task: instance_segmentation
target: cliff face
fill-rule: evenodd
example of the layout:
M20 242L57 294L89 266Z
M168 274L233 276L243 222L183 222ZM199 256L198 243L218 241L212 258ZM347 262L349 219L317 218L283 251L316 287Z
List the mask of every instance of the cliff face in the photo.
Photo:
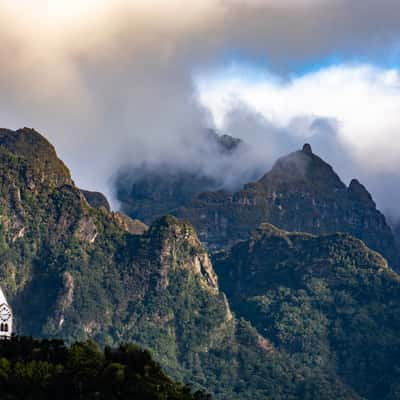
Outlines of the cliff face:
M13 307L18 334L83 341L91 337L103 346L133 341L150 350L168 373L176 379L209 389L217 399L250 400L257 398L286 399L320 398L327 399L393 399L398 391L398 320L398 276L386 266L384 259L361 242L345 235L318 237L305 234L290 234L268 225L227 254L221 253L215 260L219 276L191 224L169 216L158 219L148 227L121 214L108 211L103 199L99 207L92 207L82 191L75 187L66 168L47 141L32 130L2 131L0 148L0 283ZM345 190L359 202L372 202L360 185L354 181L349 190L333 177L331 183L338 191ZM280 171L265 179L280 182L279 176L289 174ZM218 204L224 193L212 193L209 199ZM264 199L268 197L268 186L260 182ZM377 377L383 377L382 386L376 383Z
M244 189L232 195L222 192L211 192L200 195L187 206L177 210L176 215L191 221L198 231L201 240L211 248L227 246L239 239L243 239L262 222L269 222L283 229L291 231L300 231L318 234L341 232L347 232L363 240L367 245L383 254L395 268L399 265L399 252L391 230L384 217L377 209L372 197L358 181L353 180L347 188L330 166L313 153L309 145L305 145L302 151L295 152L278 160L270 172L263 176L258 182L246 185Z
M191 282L200 293L204 292L204 301L214 301L222 323L228 320L229 308L224 297L219 291L217 279L207 254L198 240L193 228L171 217L159 220L147 233L147 227L120 214L108 212L106 207L94 208L89 205L81 190L75 187L65 166L57 157L53 148L44 138L34 131L25 129L20 131L2 131L0 137L0 166L2 267L0 273L3 286L12 297L16 312L18 329L21 334L48 335L59 335L72 339L83 339L88 333L103 342L127 339L134 333L126 327L131 325L137 329L138 321L126 322L119 332L112 323L120 318L133 318L133 309L148 296L155 296L170 288L171 275L181 276L182 284ZM171 309L165 314L151 316L159 321L175 318ZM137 228L134 234L129 233Z
M226 254L216 255L215 264L222 288L226 293L236 314L251 321L260 333L267 336L275 348L290 355L298 363L319 371L328 371L328 375L339 379L363 398L374 399L395 399L400 376L398 371L400 342L397 332L400 327L400 277L390 269L382 256L366 247L364 243L346 234L337 234L321 236L283 231L269 224L263 224L248 240L237 244Z
M151 350L155 357L172 376L182 381L205 387L216 394L216 398L253 399L256 392L266 396L296 391L296 383L288 389L283 384L271 384L276 376L283 382L292 382L294 373L279 354L272 352L267 342L250 324L234 319L226 297L220 290L218 280L206 250L202 246L192 226L173 217L165 217L155 222L149 229L121 214L109 212L105 206L92 207L80 189L75 187L68 170L58 158L52 146L35 131L25 129L20 131L0 131L0 283L13 307L17 332L22 335L50 338L55 337L70 341L92 338L102 345L110 345L133 341ZM261 388L257 382L261 379L264 383Z
M122 169L116 178L115 183L117 197L121 204L122 210L133 218L137 218L149 224L159 217L170 213L177 208L187 204L200 193L210 190L215 190L222 186L223 182L207 173L189 165L181 166L175 164L175 160L171 160L171 163L148 165L143 165L139 167ZM236 151L241 151L244 146L242 141L227 135L219 135L212 131L205 132L204 141L207 145L205 151L212 152L204 157L233 157ZM200 152L199 158L203 157Z

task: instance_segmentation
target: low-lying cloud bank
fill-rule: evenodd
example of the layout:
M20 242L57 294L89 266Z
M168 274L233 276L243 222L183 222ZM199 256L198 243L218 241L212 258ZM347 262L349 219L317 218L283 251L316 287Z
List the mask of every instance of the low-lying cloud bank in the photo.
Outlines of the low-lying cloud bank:
M272 160L309 140L315 151L332 164L346 182L355 177L360 178L373 192L381 208L394 214L400 199L400 191L396 189L400 181L400 75L397 70L376 68L369 65L337 65L283 81L270 74L265 74L264 78L258 77L256 82L239 78L204 81L200 82L201 101L210 108L218 125L223 131L227 130L249 142L256 149L269 149L266 153Z
M274 74L287 77L293 68L338 54L344 57L393 60L398 59L400 3L396 0L354 0L350 2L339 0L194 0L189 2L181 0L130 1L126 0L36 0L0 1L0 120L3 127L32 126L44 133L57 147L60 154L71 167L75 179L80 186L103 191L112 196L113 189L110 180L121 166L168 162L221 174L227 166L221 168L212 151L198 151L208 145L201 132L213 126L212 110L215 115L215 104L206 101L201 104L194 76L210 76L215 67L237 57L267 61ZM396 150L400 143L395 136L396 118L392 117L397 106L397 73L363 67L343 73L330 69L284 83L266 81L257 91L247 81L235 95L239 100L231 111L225 128L233 134L246 139L258 150L240 160L243 169L261 165L267 167L277 155L293 149L311 132L317 135L323 155L327 141L337 153L336 166L346 178L357 173L396 175ZM224 97L227 90L223 82L201 90L202 99L212 89ZM273 108L259 106L266 98L263 93L272 90ZM359 88L356 83L366 81L369 85ZM251 88L253 99L245 98ZM362 160L370 160L367 170Z

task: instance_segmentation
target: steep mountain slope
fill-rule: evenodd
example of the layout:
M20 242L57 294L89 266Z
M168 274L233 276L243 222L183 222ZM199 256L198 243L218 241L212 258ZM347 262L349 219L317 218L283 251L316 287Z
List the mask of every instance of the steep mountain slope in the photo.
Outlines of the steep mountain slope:
M370 399L397 399L399 394L400 370L400 277L388 267L386 260L377 253L367 248L363 242L346 234L320 236L282 231L269 224L263 224L249 239L234 246L228 254L220 253L215 261L221 284L237 314L251 321L261 333L270 338L274 346L300 364L321 371L328 371L329 376L336 376L363 398Z
M84 190L81 190L85 198L92 207L96 208L105 207L106 210L110 211L111 208L109 203L107 199L102 193Z
M262 222L269 222L283 229L291 231L302 231L317 234L347 232L363 240L367 245L383 254L393 266L399 266L399 253L393 234L384 217L378 210L370 194L357 180L353 180L347 188L330 166L313 153L309 145L305 145L302 151L298 151L278 160L271 170L257 182L246 185L244 189L232 195L222 192L210 192L201 194L188 205L177 210L175 214L192 222L198 231L201 240L212 248L229 245L239 239L243 239Z
M256 398L295 399L309 381L316 393L329 393L330 398L357 398L354 393L339 381L322 374L316 382L306 370L294 369L290 359L278 351L246 321L238 320L232 315L226 297L219 289L218 281L206 251L200 243L192 226L171 217L161 218L142 234L134 235L129 232L129 226L120 214L111 213L104 207L92 208L81 191L74 186L68 170L58 158L52 146L34 130L24 129L17 131L2 131L0 141L0 283L13 307L18 333L38 337L63 338L69 341L92 338L102 345L111 345L133 341L149 349L170 375L182 382L191 382L196 386L205 387L214 393L217 399L252 399Z
M237 263L243 254L218 258L218 267L239 319L231 311L231 306L223 293L207 252L200 242L192 226L173 217L163 217L148 227L135 224L123 214L109 212L105 206L91 207L80 189L76 188L65 165L58 159L53 147L34 130L25 129L17 131L0 131L0 283L13 307L18 333L40 337L63 338L69 342L92 338L102 345L116 345L122 342L135 342L151 351L155 358L174 379L209 389L217 399L243 400L264 399L360 399L378 391L377 378L381 376L387 400L395 398L398 366L393 360L398 358L398 303L397 276L386 267L383 259L354 239L336 240L336 236L327 239L306 237L316 241L316 245L293 254L288 265L294 267L298 274L269 272L264 278L256 274L261 296L265 295L263 287L271 282L282 288L302 285L301 275L317 285L313 293L301 288L289 298L284 297L287 290L271 299L276 315L260 316L260 307L270 304L268 299L257 304L245 292L238 294L226 271L245 271L253 266L251 258L245 258L239 269ZM286 248L278 241L272 246L260 241L261 263L265 252L279 256ZM321 283L318 267L333 263L344 263L344 273L339 267ZM340 283L330 291L325 304L321 284L335 282L337 275ZM253 283L238 273L233 279L251 291ZM298 297L309 292L305 308ZM383 375L378 368L389 368ZM361 366L357 371L354 366L358 361Z
M128 166L120 171L115 180L116 193L121 205L122 210L132 217L137 218L149 224L159 217L169 213L175 209L188 203L201 192L219 189L223 184L222 179L216 178L214 174L207 173L193 163L193 165L183 165L176 164L175 159L161 164L146 164L135 167ZM200 151L198 156L208 159L234 156L238 152L242 151L245 146L242 141L227 135L219 135L212 131L206 131L204 140L207 145L203 156Z

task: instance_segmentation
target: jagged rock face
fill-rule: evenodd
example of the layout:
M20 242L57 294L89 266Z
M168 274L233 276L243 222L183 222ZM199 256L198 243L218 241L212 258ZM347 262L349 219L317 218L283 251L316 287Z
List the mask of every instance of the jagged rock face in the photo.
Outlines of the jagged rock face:
M158 287L167 288L169 284L168 276L170 272L174 270L180 264L189 271L196 273L199 278L202 285L212 292L217 293L219 290L217 277L214 271L206 251L202 246L192 226L187 223L178 223L178 220L170 216L166 216L156 222L151 228L149 232L151 239L148 247L159 252L159 258L157 261L161 266L159 271L162 278L157 284ZM143 242L149 242L146 237Z
M35 131L25 129L18 131L2 131L0 137L4 146L0 146L1 235L2 265L0 272L2 284L14 302L20 333L37 335L54 334L77 339L85 332L79 333L79 324L91 326L90 332L104 342L104 333L114 314L113 308L137 307L132 301L138 302L158 290L167 291L173 275L192 276L194 286L198 285L198 290L217 303L222 324L230 313L225 297L219 291L217 279L207 253L200 243L192 227L171 217L161 219L148 230L146 226L120 213L110 213L105 207L91 208L80 190L73 185L68 171L57 157L53 147ZM107 273L111 274L106 280L120 290L123 296L112 298L100 281L106 277ZM30 145L40 153L32 156L28 150ZM88 307L87 301L96 301L96 306ZM29 180L25 180L25 171L30 171ZM56 318L62 313L62 325ZM45 170L46 178L41 179ZM117 305L120 300L124 305ZM119 334L114 333L115 340Z
M270 322L271 330L262 331L264 315L253 319L259 330L245 319L237 319L231 308L230 301L219 288L227 284L225 269L237 271L237 265L231 257L217 260L223 281L218 279L208 255L192 226L173 217L161 218L139 234L130 234L129 224L123 215L109 212L105 207L92 207L74 184L50 145L36 133L23 131L9 132L12 139L2 138L5 145L0 148L0 281L13 308L18 333L37 336L82 341L92 337L102 345L112 345L123 342L134 342L151 350L155 357L172 376L182 381L205 387L214 393L216 399L251 400L255 398L289 399L319 398L362 399L356 390L328 364L318 364L318 354L304 352L306 359L290 349L285 340L277 341L278 329ZM307 260L312 261L307 273L313 275L332 267L334 272L328 275L326 284L341 278L340 284L352 285L358 281L372 283L354 288L354 301L363 298L370 307L358 315L347 300L348 292L335 300L339 307L329 309L323 320L339 313L349 316L338 322L360 324L365 333L369 323L376 324L376 314L381 315L381 323L386 326L390 319L394 331L399 329L396 298L390 297L392 292L398 294L397 281L386 279L389 271L380 255L367 251L367 256L354 259L353 254L364 253L366 247L358 240L353 247L328 238L314 246L309 260L306 256L308 240L304 240L304 249L296 253L305 266ZM318 303L325 292L315 289L305 308L297 297L292 302L284 298L275 299L275 308L280 309L281 333L285 337L297 336L288 327L303 323L306 338L320 314L300 318L291 311L295 304L297 314ZM295 246L297 240L282 233L276 248L260 241L265 250L258 250L257 239L251 242L260 262L268 252L276 252L286 264L293 265L297 258L283 257L287 249ZM397 337L385 330L383 336L391 353L383 352L385 360L399 360ZM244 272L249 268L260 283L269 282L268 276L260 274L257 264L249 257L242 262L240 269ZM296 278L299 286L303 284L300 273L291 275L285 268L283 274L271 274L277 287L285 287L288 279ZM366 398L392 399L399 387L393 387L392 375L385 375L383 387L390 389L394 395L386 398L378 394ZM232 286L228 291L238 313L243 315ZM37 146L43 154L38 158L26 150L30 145ZM353 334L350 342L340 342L341 346L349 353L356 339ZM358 200L364 197L355 182L352 186ZM339 249L333 254L339 254L334 263L330 262L331 247ZM335 265L344 260L346 264L345 274ZM366 360L355 351L358 362L366 364ZM249 318L260 315L258 307ZM400 369L394 363L393 375ZM320 288L322 283L318 282L312 287ZM357 269L359 259L363 269ZM243 277L243 287L249 280ZM335 291L340 292L340 286L334 286ZM374 371L374 376L380 376L380 371ZM242 300L248 304L247 294ZM309 319L313 325L307 330ZM351 333L358 330L352 325ZM19 143L17 148L9 143ZM220 192L212 197L217 200ZM237 260L243 260L238 252Z
M112 214L116 223L118 224L118 226L127 232L134 235L141 235L145 233L148 229L148 226L136 219L132 219L128 216L125 214L121 212L114 212Z
M207 253L191 225L170 217L161 218L149 228L141 226L141 231L131 235L133 221L121 214L111 213L104 207L91 207L80 189L76 188L70 178L69 172L55 154L53 147L36 132L29 130L1 132L0 161L0 281L13 308L18 334L39 337L62 338L68 341L94 339L104 346L127 342L135 342L144 347L149 348L165 369L178 379L208 388L220 399L252 400L257 392L265 397L281 397L286 393L295 394L304 377L290 366L250 324L236 320L232 314L226 297L219 289L218 280ZM39 151L40 157L28 151L30 146ZM270 384L277 376L279 384ZM241 385L231 385L232 380Z
M155 219L168 214L177 208L188 203L199 194L205 191L215 190L221 187L222 181L199 171L191 171L189 166L176 166L172 160L170 164L152 165L143 165L139 167L122 169L118 175L115 182L117 197L121 204L122 210L133 218L137 218L150 225ZM210 146L215 152L214 156L231 156L244 145L242 141L227 135L218 135L212 131L208 131L206 136Z
M283 229L319 234L324 233L347 232L363 240L372 248L382 253L394 268L399 265L399 253L391 230L382 214L378 211L372 198L365 188L355 179L347 188L330 166L313 153L310 146L306 145L303 150L291 154L278 160L270 172L263 176L258 182L246 185L244 189L232 195L222 192L204 193L192 201L190 205L177 210L176 215L191 221L198 230L200 238L211 248L227 246L239 239L243 239L262 222L269 222Z
M386 260L379 254L367 248L363 242L346 234L337 234L322 236L286 232L268 224L263 224L248 240L237 244L227 253L215 255L214 264L220 279L221 288L226 292L236 315L250 320L262 334L268 337L275 348L289 354L301 363L305 360L310 368L328 371L329 376L336 376L348 387L353 389L362 399L396 399L399 379L399 352L400 340L398 336L400 325L400 277L388 267Z
M118 199L121 203L124 212L133 217L143 221L147 224L151 224L154 220L189 202L194 197L206 190L212 190L218 188L219 183L210 178L193 173L181 171L169 166L161 166L155 170L149 170L145 167L139 169L131 170L124 175L119 175L116 185L118 189L117 194ZM131 180L133 176L140 176L140 178L132 183Z

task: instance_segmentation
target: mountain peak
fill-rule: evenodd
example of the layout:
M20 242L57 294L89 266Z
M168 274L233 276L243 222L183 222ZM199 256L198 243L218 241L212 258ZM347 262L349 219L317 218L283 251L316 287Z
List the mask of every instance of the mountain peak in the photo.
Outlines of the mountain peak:
M311 145L306 143L303 147L301 151L297 151L281 158L275 163L270 172L264 175L259 182L266 187L276 190L277 186L286 185L294 185L309 186L314 191L323 188L329 188L330 190L345 189L345 185L329 164L312 152Z
M353 199L357 200L365 204L369 204L375 207L375 204L373 200L371 195L365 187L365 186L360 183L357 179L352 179L349 186L348 190Z
M0 129L0 146L9 152L30 162L36 171L41 170L48 180L57 186L61 186L65 184L71 185L72 183L70 172L63 162L58 157L55 148L47 139L35 130L31 128L25 127L15 131L7 129Z
M203 242L213 249L222 246L230 246L237 240L243 240L263 222L268 222L283 230L301 232L312 234L331 234L337 232L346 232L366 242L369 247L383 254L395 269L398 265L398 251L393 234L384 217L376 208L374 201L364 186L356 180L352 181L349 187L343 182L330 165L313 152L310 144L305 144L302 148L279 159L270 170L257 182L246 185L243 190L233 194L211 193L197 197L191 204L178 210L175 214L184 219L191 221L198 231ZM270 232L278 232L265 224L263 228Z
M304 144L304 145L302 149L303 152L307 154L312 154L313 152L312 153L312 148L310 144L308 143Z

